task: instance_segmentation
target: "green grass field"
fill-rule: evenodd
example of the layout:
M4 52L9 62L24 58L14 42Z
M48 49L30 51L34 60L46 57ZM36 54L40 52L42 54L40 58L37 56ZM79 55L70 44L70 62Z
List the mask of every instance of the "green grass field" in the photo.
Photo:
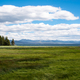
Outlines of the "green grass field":
M0 80L80 80L80 47L16 47L18 46L14 47L13 46L7 47L2 47L1 45L0 50Z

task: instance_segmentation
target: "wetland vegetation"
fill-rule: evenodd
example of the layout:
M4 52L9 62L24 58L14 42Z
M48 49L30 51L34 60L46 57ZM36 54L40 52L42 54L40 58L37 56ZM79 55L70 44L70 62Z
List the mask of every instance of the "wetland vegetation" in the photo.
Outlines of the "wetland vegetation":
M80 47L29 47L23 46L25 47L13 46L0 46L0 80L80 80Z

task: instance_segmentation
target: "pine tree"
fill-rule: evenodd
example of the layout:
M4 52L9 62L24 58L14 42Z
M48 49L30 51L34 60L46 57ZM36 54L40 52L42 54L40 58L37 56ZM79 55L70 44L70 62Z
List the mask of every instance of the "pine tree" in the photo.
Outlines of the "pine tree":
M4 45L4 36L0 37L2 38L1 41L1 45Z
M6 36L4 39L4 36L0 36L0 46L6 45L10 45L10 42L8 38Z
M4 45L10 45L10 42L8 38L6 37L4 41Z
M12 39L11 44L14 45L15 45L14 39Z
M2 43L2 37L0 35L0 46Z

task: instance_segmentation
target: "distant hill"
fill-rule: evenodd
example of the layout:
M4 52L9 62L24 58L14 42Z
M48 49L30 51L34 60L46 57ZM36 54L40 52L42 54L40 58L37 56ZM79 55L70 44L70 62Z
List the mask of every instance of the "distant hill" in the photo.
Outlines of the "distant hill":
M49 45L54 44L80 44L80 41L66 41L54 40L32 40L26 39L22 39L20 40L15 40L15 44L18 45L32 45L36 46L34 45L39 44L44 45L42 44L47 45L51 44Z

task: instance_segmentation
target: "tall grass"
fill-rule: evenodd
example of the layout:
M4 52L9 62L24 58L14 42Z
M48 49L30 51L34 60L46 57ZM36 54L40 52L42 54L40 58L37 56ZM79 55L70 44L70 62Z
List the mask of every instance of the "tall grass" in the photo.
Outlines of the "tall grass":
M80 80L80 47L18 47L20 46L12 47L14 46L10 47L7 46L7 47L2 46L4 47L0 47L0 80Z

